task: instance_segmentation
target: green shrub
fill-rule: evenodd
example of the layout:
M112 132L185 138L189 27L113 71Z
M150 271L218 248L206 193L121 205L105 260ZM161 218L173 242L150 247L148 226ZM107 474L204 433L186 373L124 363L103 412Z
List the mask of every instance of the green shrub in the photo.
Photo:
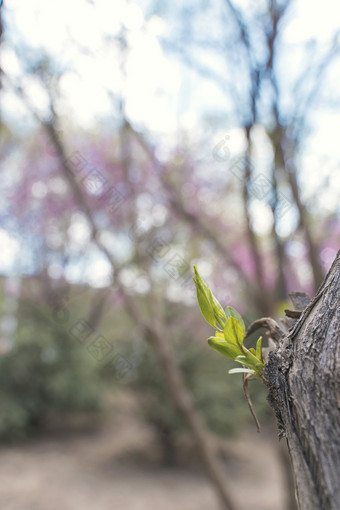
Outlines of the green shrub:
M14 347L0 357L0 439L9 440L25 437L41 427L49 416L54 413L99 412L102 406L103 384L96 364L87 351L68 333L68 328L56 321L50 307L45 304L36 305L28 302L21 302L18 313L19 321Z

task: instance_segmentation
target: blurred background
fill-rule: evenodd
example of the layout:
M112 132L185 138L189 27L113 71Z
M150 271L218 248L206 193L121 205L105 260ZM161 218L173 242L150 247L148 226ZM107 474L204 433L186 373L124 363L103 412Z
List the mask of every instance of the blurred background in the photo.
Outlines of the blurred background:
M339 249L340 133L340 7L336 0L313 2L306 0L196 0L164 2L157 0L102 0L44 1L4 0L0 13L0 158L1 164L0 245L0 502L5 510L150 509L175 510L295 510L294 491L285 441L278 442L276 425L263 384L254 381L249 388L263 431L258 435L243 394L241 376L226 374L234 364L209 348L206 339L213 334L199 312L192 277L194 263L223 306L231 305L243 315L247 324L262 316L280 317L289 304L289 293L298 289L313 296ZM246 341L252 346L257 336Z

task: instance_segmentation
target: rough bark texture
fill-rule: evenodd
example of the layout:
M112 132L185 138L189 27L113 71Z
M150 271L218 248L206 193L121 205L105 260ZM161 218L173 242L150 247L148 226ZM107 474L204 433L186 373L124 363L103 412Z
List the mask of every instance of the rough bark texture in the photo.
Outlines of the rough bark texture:
M280 435L286 437L295 475L297 499L301 510L339 510L340 506L340 251L326 278L315 297L308 305L294 326L283 339L276 350L270 353L264 374L269 388L269 400L275 411L279 423Z

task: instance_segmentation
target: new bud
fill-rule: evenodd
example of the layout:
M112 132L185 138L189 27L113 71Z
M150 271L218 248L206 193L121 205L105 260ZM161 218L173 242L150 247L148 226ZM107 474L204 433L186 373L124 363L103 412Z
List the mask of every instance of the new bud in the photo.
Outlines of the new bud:
M223 331L226 321L226 315L221 305L213 295L209 288L204 281L200 276L196 267L194 265L195 276L193 279L196 287L197 297L200 308L203 316L210 325L215 328L220 327Z

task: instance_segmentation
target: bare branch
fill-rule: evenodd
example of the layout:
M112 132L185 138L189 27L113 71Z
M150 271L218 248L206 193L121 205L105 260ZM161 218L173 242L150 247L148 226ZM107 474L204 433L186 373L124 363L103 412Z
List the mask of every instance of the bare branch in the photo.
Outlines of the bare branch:
M245 338L249 337L253 333L258 330L263 328L269 331L271 337L277 345L281 341L285 334L285 333L282 329L277 323L274 319L267 317L253 321L247 329L245 336Z

